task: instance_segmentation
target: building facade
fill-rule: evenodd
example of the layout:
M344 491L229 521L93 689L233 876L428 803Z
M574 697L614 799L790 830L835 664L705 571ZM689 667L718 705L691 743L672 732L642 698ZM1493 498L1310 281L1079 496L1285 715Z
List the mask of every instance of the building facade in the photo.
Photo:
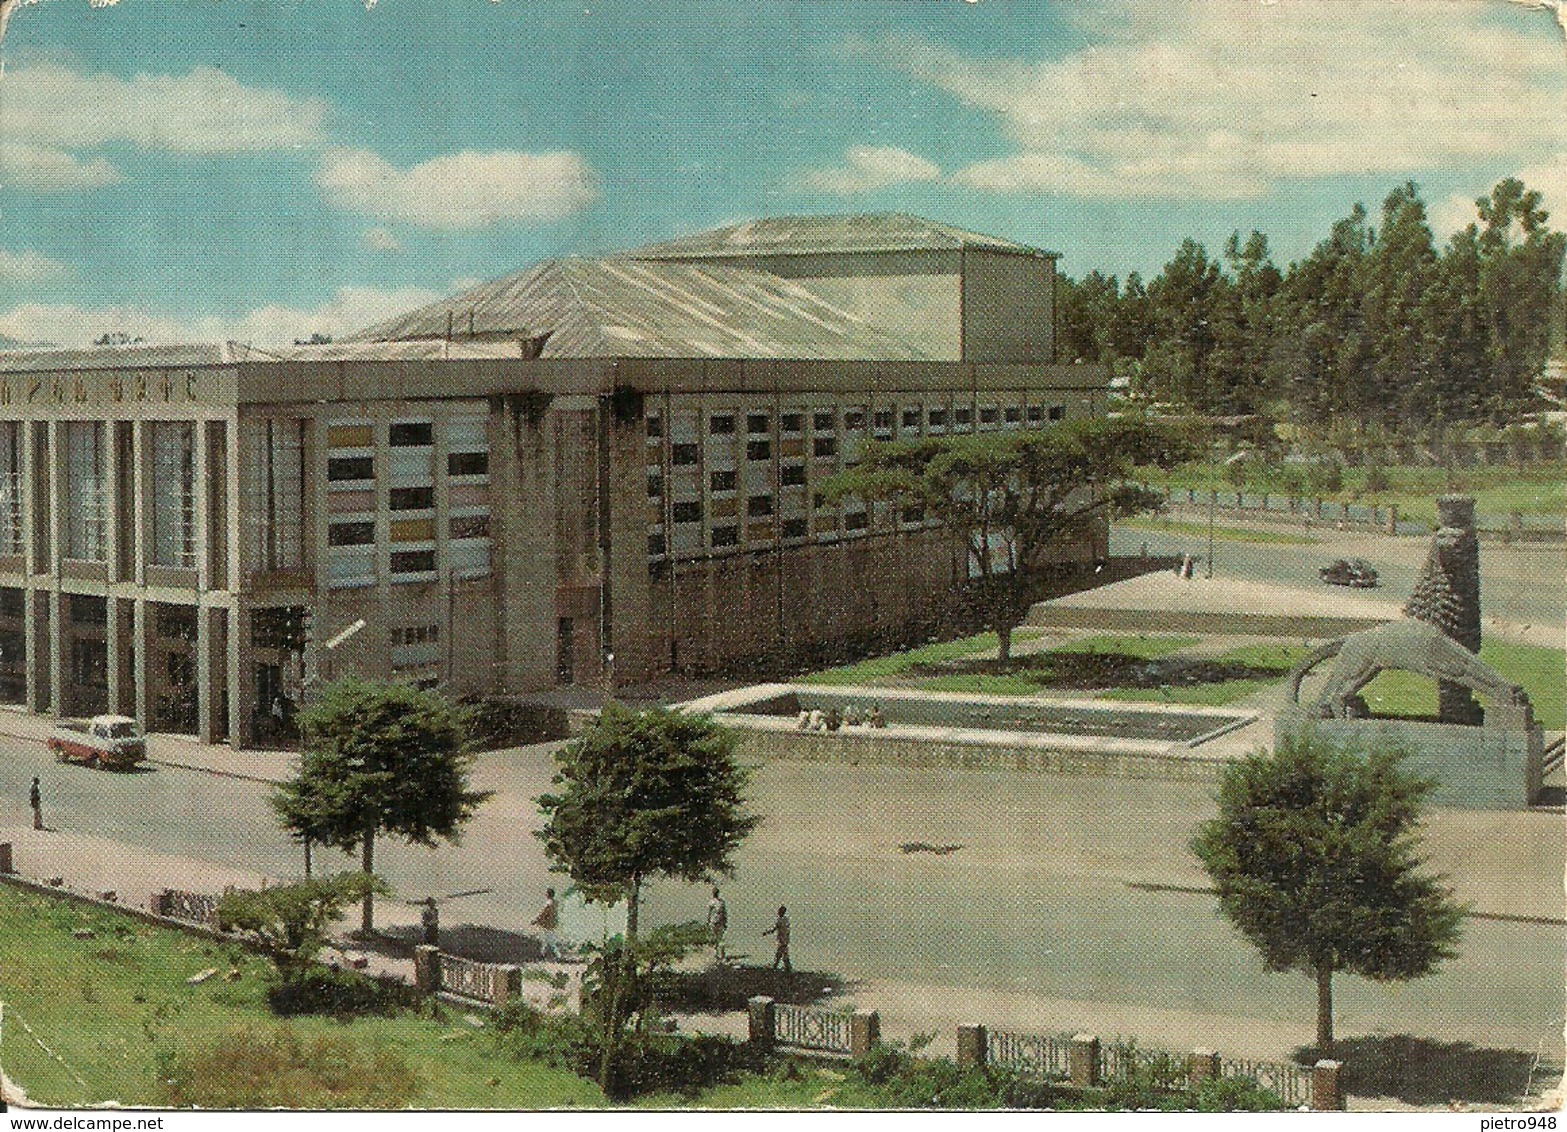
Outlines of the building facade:
M1050 361L1053 255L900 216L763 221L600 260L560 260L481 286L336 343L267 352L230 345L21 351L0 355L0 698L64 716L119 711L160 729L245 745L287 735L294 710L316 682L353 672L487 694L646 680L663 673L733 671L869 641L901 638L931 619L933 601L968 569L957 542L918 511L850 499L829 505L820 488L870 440L1037 427L1104 412L1104 371Z

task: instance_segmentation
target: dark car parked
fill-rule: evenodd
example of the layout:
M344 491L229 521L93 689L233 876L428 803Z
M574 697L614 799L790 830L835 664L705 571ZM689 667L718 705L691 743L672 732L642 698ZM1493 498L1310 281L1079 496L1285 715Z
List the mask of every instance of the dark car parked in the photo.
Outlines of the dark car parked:
M1319 576L1324 583L1355 588L1372 588L1378 586L1378 572L1362 559L1339 559L1330 565L1319 569Z

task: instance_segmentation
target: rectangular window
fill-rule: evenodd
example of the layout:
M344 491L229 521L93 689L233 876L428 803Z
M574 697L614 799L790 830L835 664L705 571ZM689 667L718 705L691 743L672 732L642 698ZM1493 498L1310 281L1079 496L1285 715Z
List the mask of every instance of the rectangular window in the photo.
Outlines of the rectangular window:
M390 570L393 575L406 574L426 574L435 572L435 551L431 549L410 551L395 551L390 556Z
M1005 423L1012 424L1020 423L1021 419L1021 413L1018 407L1012 406L1006 408L1004 412L1004 417Z
M489 471L489 454L485 452L456 452L448 454L448 475L452 477L473 476L486 476Z
M781 431L786 434L798 434L803 432L804 426L804 413L783 413L780 419Z
M84 687L107 688L107 647L105 641L96 639L78 639L72 641L71 660L71 677L74 684Z
M332 448L371 448L374 443L373 426L367 423L348 425L350 424L330 425L327 430L327 445Z
M771 457L770 440L752 440L747 443L747 460L752 461L766 461Z
M102 422L71 422L65 423L66 443L66 495L67 557L78 560L102 561L106 554L107 516L106 475Z
M434 507L433 487L393 488L389 493L389 509L393 511L426 510Z
M328 542L330 546L347 546L370 545L374 543L375 525L373 521L330 523L328 530Z
M195 565L195 428L192 422L155 422L150 425L150 444L154 475L151 484L153 551L152 561L158 564L188 568Z
M736 489L737 473L733 470L712 471L710 478L711 490L716 493L732 492Z
M73 625L102 626L107 624L107 598L87 595L69 595L69 618Z
M373 480L374 476L374 462L372 456L358 456L354 457L333 457L328 460L327 479L332 482L359 481Z
M671 464L678 466L695 465L698 461L698 448L697 444L684 443L671 445Z
M648 498L661 498L663 494L663 477L661 471L655 470L649 470L646 477L647 493Z
M892 410L877 410L874 414L874 429L878 435L891 432L894 426L894 414Z
M813 455L817 457L831 457L837 454L837 441L835 437L829 436L818 436L813 438Z
M658 557L666 554L666 544L665 537L661 532L648 535L648 548L647 553L649 557Z
M850 431L863 431L865 424L865 412L857 410L845 411L843 422L844 429Z
M960 427L965 427L972 424L973 412L969 406L958 407L954 411L954 424Z
M448 545L448 562L454 577L461 579L470 579L489 575L491 571L491 545L487 538L472 538L452 541Z
M749 434L767 434L770 430L770 418L768 414L762 413L752 413L747 416L747 430Z
M781 525L781 536L786 539L807 537L807 520L797 519L785 519Z
M449 537L454 540L490 538L490 515L457 515L449 518Z
M646 419L646 435L649 440L661 438L664 434L662 417L658 415L649 415Z
M917 430L921 427L922 409L918 406L904 408L902 415L902 428L909 430Z
M737 526L714 527L711 532L712 546L717 548L738 546L739 542L739 530Z
M845 517L845 529L851 531L867 529L869 524L868 512L862 510L848 513Z
M902 517L902 522L911 524L923 522L924 518L924 512L922 507L916 506L911 506L903 508Z
M389 430L389 446L394 447L410 447L429 446L433 444L433 425L428 422L401 422L391 424Z
M376 565L373 549L363 548L333 549L328 556L328 570L329 584L334 588L347 588L374 585L376 580Z
M774 511L773 497L769 495L757 495L749 497L747 504L747 517L756 518L771 516Z
M994 406L985 406L980 409L980 422L983 424L994 424L998 422L999 416L998 408Z
M1059 421L1065 418L1065 407L1060 405L1049 407L1049 421Z
M674 503L672 513L673 521L677 523L696 523L701 521L702 515L702 505L700 501L682 501Z
M0 554L14 555L23 553L22 490L22 450L20 421L0 422Z
M735 432L736 420L734 414L710 415L709 422L709 429L710 435L730 435Z
M1044 414L1043 407L1038 405L1030 405L1027 409L1027 418L1030 423L1036 423L1042 421Z
M780 483L785 486L803 486L806 482L806 470L804 464L785 464L780 469Z
M813 429L817 432L825 432L835 431L836 427L835 413L828 411L818 411L813 414Z

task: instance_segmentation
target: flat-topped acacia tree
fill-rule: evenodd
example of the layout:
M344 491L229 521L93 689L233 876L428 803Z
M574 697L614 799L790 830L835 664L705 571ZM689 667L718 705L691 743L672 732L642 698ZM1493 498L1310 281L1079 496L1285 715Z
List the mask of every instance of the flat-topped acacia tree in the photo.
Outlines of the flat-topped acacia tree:
M1172 467L1191 458L1191 445L1173 432L1137 418L1094 418L1058 422L1037 430L978 433L866 444L859 463L833 476L823 492L833 502L849 496L919 508L962 538L973 575L969 585L998 636L1000 662L1009 663L1012 631L1025 617L1038 594L1043 571L1058 546L1091 535L1103 520L1159 509L1161 496L1131 480L1135 469L1142 466Z
M298 774L275 791L271 801L284 826L297 837L331 845L346 852L361 849L363 872L373 874L375 840L379 832L398 835L415 844L434 846L438 840L458 841L462 827L492 792L469 790L468 775L472 760L466 711L436 692L419 690L407 685L348 678L326 686L319 700L302 711L297 719L303 738L303 754ZM364 891L361 932L373 933L373 890Z

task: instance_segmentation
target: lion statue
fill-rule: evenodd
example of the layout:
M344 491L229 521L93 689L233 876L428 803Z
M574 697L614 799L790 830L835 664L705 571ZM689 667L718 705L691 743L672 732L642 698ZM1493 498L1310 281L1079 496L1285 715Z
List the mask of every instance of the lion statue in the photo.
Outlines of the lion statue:
M1307 713L1316 718L1355 718L1366 713L1358 693L1384 669L1406 670L1436 679L1462 684L1501 703L1520 705L1528 703L1525 692L1436 628L1421 621L1407 619L1349 635L1321 646L1294 668L1289 679L1290 702L1299 704L1301 683L1308 672L1327 659L1336 658L1327 673L1326 683Z

